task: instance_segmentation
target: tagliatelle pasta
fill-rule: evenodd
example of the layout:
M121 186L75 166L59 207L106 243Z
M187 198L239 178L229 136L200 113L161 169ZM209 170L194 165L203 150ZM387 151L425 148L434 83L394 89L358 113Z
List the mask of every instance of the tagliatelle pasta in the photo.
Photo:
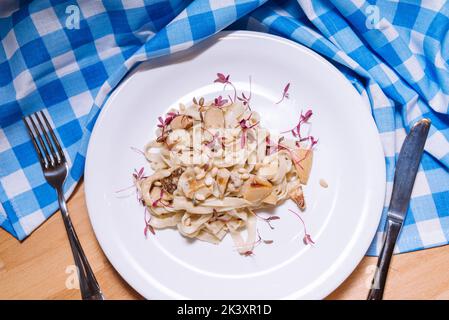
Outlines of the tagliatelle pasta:
M207 103L203 98L193 101L189 106L181 105L178 110L170 110L164 118L160 117L155 140L151 141L145 146L144 153L154 173L146 177L141 173L134 175L136 186L141 200L151 215L147 226L153 229L176 228L183 236L217 244L229 233L232 238L239 253L244 254L251 253L258 237L255 211L266 207L275 206L289 198L296 202L299 208L304 209L305 205L302 185L307 183L313 156L312 146L317 142L311 137L301 137L300 125L307 122L312 114L311 110L302 114L298 126L291 130L295 139L288 139L281 136L274 139L268 130L261 127L259 114L250 108L248 98L243 94L241 100L236 93L234 99L224 100L221 96ZM229 76L223 78L229 82Z

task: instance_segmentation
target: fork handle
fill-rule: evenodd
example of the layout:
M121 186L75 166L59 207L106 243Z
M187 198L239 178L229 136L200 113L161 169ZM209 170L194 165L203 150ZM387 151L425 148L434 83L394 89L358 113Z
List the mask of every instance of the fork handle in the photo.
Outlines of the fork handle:
M79 278L81 295L83 300L104 300L104 297L92 270L85 255L70 218L62 190L57 190L59 206L67 233L76 266L77 266Z
M382 300L384 290L390 264L396 241L400 231L402 224L390 218L387 221L387 228L385 240L379 257L375 274L372 283L372 287L368 295L367 300Z

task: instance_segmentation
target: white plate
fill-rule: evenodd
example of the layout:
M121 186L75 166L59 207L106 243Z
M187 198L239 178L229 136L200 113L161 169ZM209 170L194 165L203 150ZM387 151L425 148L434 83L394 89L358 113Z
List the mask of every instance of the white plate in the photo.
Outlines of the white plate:
M184 53L170 56L140 66L124 81L108 100L97 121L89 144L85 174L85 190L90 219L101 246L113 265L127 282L146 298L267 299L286 298L323 299L348 276L364 255L374 235L382 211L385 187L385 170L383 153L378 134L367 105L348 81L332 65L310 50L288 40L267 34L240 32L224 32ZM241 257L236 251L229 236L218 246L198 241L188 241L175 230L157 231L156 236L144 237L143 209L137 202L135 196L118 196L116 191L131 185L132 169L147 166L141 156L129 147L142 148L154 135L157 117L181 102L190 102L193 96L212 97L222 93L222 85L213 83L217 72L228 74L239 89L248 90L248 76L252 76L253 108L261 113L262 125L270 129L282 131L295 125L301 110L313 109L312 134L319 138L310 179L305 191L308 208L302 215L316 244L313 248L302 243L303 230L299 219L286 209L296 207L290 200L273 211L282 218L274 222L275 230L270 230L263 221L257 221L263 238L275 240L273 244L257 246L253 257ZM284 85L290 81L290 99L278 105L273 104L280 98ZM318 184L321 177L328 182L330 188L324 189Z

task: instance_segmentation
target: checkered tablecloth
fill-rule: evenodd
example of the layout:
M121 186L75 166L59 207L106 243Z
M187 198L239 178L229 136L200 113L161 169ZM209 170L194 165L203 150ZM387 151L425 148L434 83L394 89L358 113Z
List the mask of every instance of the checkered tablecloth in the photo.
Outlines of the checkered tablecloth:
M416 182L407 218L397 245L397 252L405 252L449 243L449 235L449 3L442 0L398 1L330 0L268 1L262 0L140 0L106 1L91 0L67 1L53 0L21 1L1 0L0 8L0 225L18 239L24 239L57 209L55 192L45 182L30 140L21 121L22 116L44 108L65 148L71 171L66 186L66 195L70 195L83 173L86 149L91 131L103 103L127 72L139 62L185 49L225 28L254 30L276 34L305 45L325 57L347 76L357 90L371 102L372 114L379 130L384 149L387 168L387 205L389 201L396 159L407 130L420 118L428 116L433 122ZM377 254L382 239L385 214L385 209L382 222L368 254Z

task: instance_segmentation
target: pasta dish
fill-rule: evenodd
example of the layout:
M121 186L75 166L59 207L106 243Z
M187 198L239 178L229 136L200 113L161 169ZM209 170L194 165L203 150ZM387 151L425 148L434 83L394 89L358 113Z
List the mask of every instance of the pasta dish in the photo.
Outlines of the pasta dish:
M250 97L242 93L240 97L229 79L222 74L217 74L217 82L232 86L234 90L234 97L228 96L227 100L220 96L210 101L194 98L189 105L180 104L178 109L172 109L163 117L159 117L156 132L157 137L146 145L143 152L153 172L150 176L145 176L142 170L133 174L140 201L146 207L148 218L146 227L153 233L154 229L175 228L184 236L218 244L229 232L239 253L245 255L251 254L254 247L260 240L256 226L259 209L276 206L288 199L293 200L302 211L306 205L302 186L307 183L313 160L313 148L317 141L311 136L303 136L303 126L308 123L312 114L311 110L300 114L299 122L294 128L276 136L261 126L259 114L250 107ZM284 91L283 98L288 96L288 85ZM278 217L263 218L267 222Z

